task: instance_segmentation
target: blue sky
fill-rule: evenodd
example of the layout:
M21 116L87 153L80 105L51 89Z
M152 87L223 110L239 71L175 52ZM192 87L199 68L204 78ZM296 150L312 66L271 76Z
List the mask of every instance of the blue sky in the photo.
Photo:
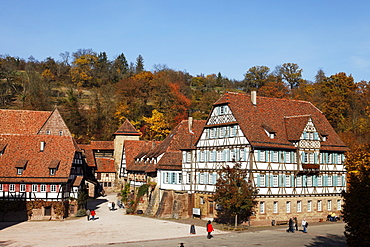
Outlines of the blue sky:
M134 62L139 53L144 57L145 70L153 70L155 65L164 65L175 70L188 71L191 75L219 73L231 79L241 80L248 69L254 66L267 66L273 71L277 65L285 63L297 63L303 70L303 79L313 80L318 70L322 68L327 76L342 72L352 75L356 81L365 80L370 82L370 1L313 0L277 1L190 0L184 1L175 0L141 1L108 0L72 1L0 0L1 17L0 26L1 33L0 44L0 53L27 59L32 56L41 61L48 57L61 60L60 54L67 51L72 53L80 49L91 49L98 53L105 51L111 59L123 52L129 62Z

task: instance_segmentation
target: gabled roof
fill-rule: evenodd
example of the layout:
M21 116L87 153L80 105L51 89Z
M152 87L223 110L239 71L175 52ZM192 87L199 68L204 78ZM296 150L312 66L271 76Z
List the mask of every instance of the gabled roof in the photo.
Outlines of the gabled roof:
M322 135L327 135L327 140L321 143L321 150L343 151L347 151L347 146L343 143L322 112L312 104L306 101L297 100L262 97L257 97L257 104L253 105L249 94L235 93L225 93L213 106L222 105L228 105L237 121L241 129L251 145L256 147L277 148L295 148L290 140L298 140L300 135L299 132L303 130L304 124L307 124L308 117L311 117L318 132ZM263 126L267 127L275 131L275 135L273 139L266 134Z
M145 171L146 167L146 166L141 163L139 164L135 163L135 158L142 157L152 149L161 143L160 141L152 141L130 140L126 140L124 143L124 151L126 159L126 168L127 170L136 171Z
M115 173L116 171L114 164L114 159L112 158L98 158L100 159L96 159L97 168L95 172L100 173L104 172L105 173Z
M194 149L194 145L196 141L199 137L203 129L206 120L182 120L167 137L162 143L147 151L138 153L134 158L137 159L141 158L147 161L145 162L137 162L129 167L128 170L132 170L150 172L154 172L158 169L164 169L181 170L182 162L182 155L181 150ZM154 158L158 163L151 162Z
M41 111L19 110L8 110L0 109L0 134L37 134L52 113L51 111Z
M141 133L137 131L131 123L126 119L119 129L112 135L127 135L140 136L141 134Z
M89 144L79 144L79 147L84 150L84 151L86 158L87 165L90 167L93 167L98 168L97 163L94 156L94 150L110 150L114 151L114 142L112 141L91 141L91 143Z
M75 152L80 152L80 150L72 137L68 136L38 135L0 135L0 146L6 144L6 148L4 152L0 157L0 182L18 183L23 182L52 183L56 183L67 182L70 174ZM17 175L17 166L21 166L26 167L21 175ZM57 170L54 176L50 175L49 169L52 165L54 169L57 165ZM44 142L45 146L44 150L40 151L40 142Z

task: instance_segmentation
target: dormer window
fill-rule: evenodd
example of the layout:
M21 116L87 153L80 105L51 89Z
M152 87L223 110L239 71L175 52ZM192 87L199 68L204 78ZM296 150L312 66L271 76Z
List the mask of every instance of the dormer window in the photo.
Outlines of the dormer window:
M17 170L17 175L23 175L23 173L26 168L26 167L28 160L18 160L16 164L15 163L15 167Z
M276 135L276 131L275 131L270 127L266 125L262 125L262 127L267 135L270 139L274 139Z
M22 168L17 168L17 175L22 175L23 174L23 170L25 169Z
M46 135L50 135L51 133L51 131L50 130L46 130Z
M59 165L60 161L61 160L52 160L51 163L50 162L48 169L49 167L49 175L53 176L55 175Z
M59 135L62 136L63 135L63 131L59 131Z

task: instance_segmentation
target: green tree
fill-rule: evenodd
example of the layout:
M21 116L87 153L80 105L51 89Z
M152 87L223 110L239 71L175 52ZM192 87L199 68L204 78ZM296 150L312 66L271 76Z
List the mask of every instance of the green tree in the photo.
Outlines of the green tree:
M302 73L303 69L300 69L298 65L294 63L284 63L283 65L279 66L277 66L276 71L277 74L283 81L289 85L290 85L290 89L292 89L297 88L302 80Z
M139 54L136 60L135 69L135 73L138 74L144 71L144 60L142 56L140 55Z
M370 145L365 145L348 154L345 164L346 168L349 173L349 178L348 182L349 184L347 192L342 192L344 199L343 214L346 225L345 228L345 234L347 243L349 247L366 246L370 246L370 229L368 217L370 213L370 151Z
M265 85L269 77L269 74L270 70L268 67L264 66L255 66L251 68L250 68L244 76L244 91L249 91L252 89L257 89Z
M121 54L117 56L117 57L113 62L114 77L113 78L114 82L118 82L120 80L126 75L128 74L129 70L129 68L128 63L124 54L122 52Z
M257 191L252 185L250 180L249 182L247 177L248 173L247 170L241 168L241 163L234 163L233 168L227 165L222 168L219 172L219 178L216 184L216 189L214 197L215 202L221 206L221 210L219 210L217 216L221 222L226 222L231 224L234 220L235 226L239 223L247 221L251 213L252 209L257 203L255 199L257 194Z

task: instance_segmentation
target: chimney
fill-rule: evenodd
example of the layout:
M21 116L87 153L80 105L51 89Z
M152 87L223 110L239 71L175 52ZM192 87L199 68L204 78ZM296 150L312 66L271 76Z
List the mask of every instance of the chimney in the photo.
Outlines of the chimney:
M257 102L257 92L255 91L251 91L251 101L254 106L256 106Z
M193 133L192 130L193 118L189 116L188 121L189 132L192 133Z
M45 143L46 142L42 141L40 143L40 152L43 152L45 148Z

